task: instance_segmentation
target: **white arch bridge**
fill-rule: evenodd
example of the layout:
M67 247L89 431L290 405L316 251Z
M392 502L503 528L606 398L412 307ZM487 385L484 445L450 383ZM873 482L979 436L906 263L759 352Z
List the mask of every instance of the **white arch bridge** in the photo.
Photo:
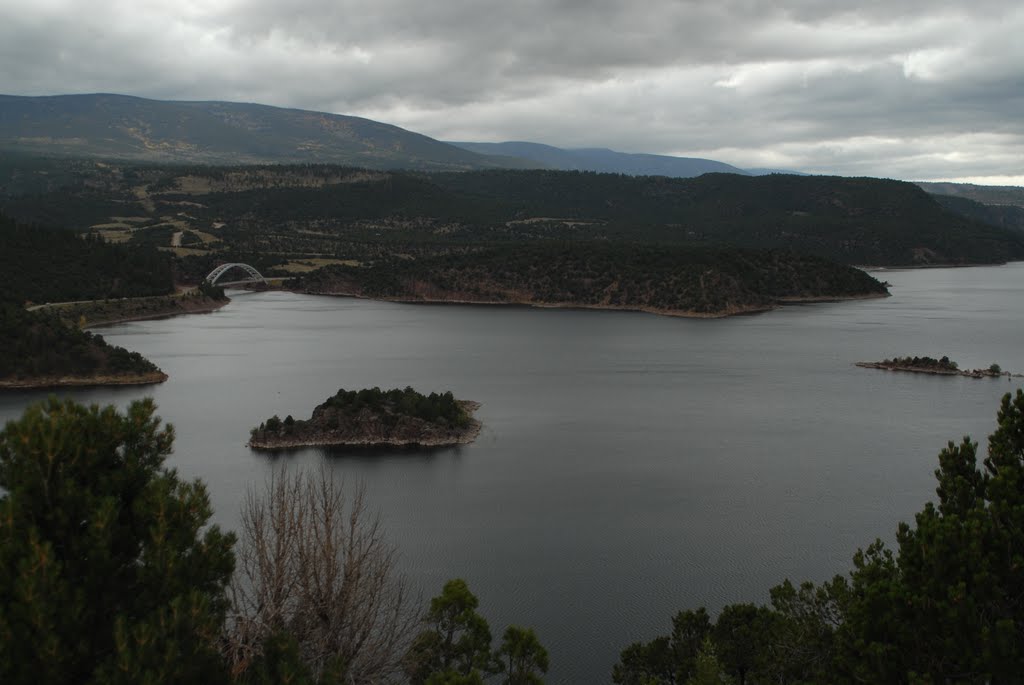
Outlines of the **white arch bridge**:
M213 285L227 272L237 268L243 270L250 276L246 279L231 281L232 284L251 283L259 282L266 283L266 279L253 266L243 263L226 263L217 267L206 276L205 281Z

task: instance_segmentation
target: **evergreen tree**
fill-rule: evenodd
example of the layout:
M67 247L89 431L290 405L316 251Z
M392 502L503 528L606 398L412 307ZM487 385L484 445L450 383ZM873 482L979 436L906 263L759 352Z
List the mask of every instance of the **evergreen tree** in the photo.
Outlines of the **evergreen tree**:
M475 682L498 671L490 650L491 634L487 620L477 613L478 600L462 579L453 579L446 583L440 595L432 599L426 621L429 627L416 638L408 654L406 671L411 683L435 685Z
M746 685L748 674L755 672L765 658L772 629L772 612L764 607L758 607L752 603L729 605L723 608L715 624L713 631L714 644L717 648L717 660L726 671L735 676L738 685Z
M163 464L172 447L173 430L153 415L155 406L150 399L132 403L124 415L112 407L85 406L53 398L28 408L20 420L8 423L0 436L0 622L0 681L8 685L24 683L212 683L226 679L216 646L226 606L225 588L234 567L233 537L208 524L211 512L205 489L199 482L185 482Z
M915 518L915 525L901 524L897 534L898 551L894 554L878 542L857 555L851 580L852 590L842 632L847 661L854 676L880 682L925 682L997 683L1018 682L1024 667L1024 391L1018 390L1015 397L1004 395L998 415L998 429L990 436L988 455L981 470L977 464L977 444L966 438L959 444L950 443L939 455L937 505L929 502Z
M546 673L549 665L548 653L540 643L533 629L510 626L505 631L502 644L497 654L506 672L505 685L542 685L543 681L538 673Z
M685 681L685 685L730 685L731 681L723 672L722 666L717 656L714 642L710 636L705 638L700 649L695 658L693 675Z
M679 611L673 619L673 629L670 637L659 637L648 643L633 643L620 654L620 661L613 668L613 682L622 685L675 685L684 683L695 674L698 656L713 628L705 607L695 610Z

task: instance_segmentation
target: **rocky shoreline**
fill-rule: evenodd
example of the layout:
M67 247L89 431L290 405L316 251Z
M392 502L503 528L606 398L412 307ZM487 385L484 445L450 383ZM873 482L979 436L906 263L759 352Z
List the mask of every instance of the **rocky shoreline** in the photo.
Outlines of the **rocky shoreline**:
M156 371L139 374L119 375L111 375L107 374L91 376L47 376L29 379L0 379L0 390L16 390L73 387L149 385L163 383L168 379L167 374L161 371Z
M364 409L342 421L334 418L327 403L316 408L311 419L303 421L283 422L281 428L271 429L264 424L252 431L247 446L254 450L284 450L308 447L358 447L381 448L446 447L473 443L483 427L480 421L470 416L464 426L445 425L411 416L388 417L382 413ZM481 406L474 401L456 400L457 405L469 416Z
M856 362L855 367L868 368L911 373L947 376L956 376L972 378L979 378L1024 377L1024 374L1015 374L1005 371L994 371L990 369L981 369L965 370L916 366L883 362Z
M166 318L180 315L206 313L216 311L230 302L228 298L220 299L198 296L167 295L121 300L98 301L54 306L59 316L71 325L81 325L84 321L85 327L103 326L135 321Z
M873 293L844 296L818 296L778 298L774 303L768 304L734 305L715 312L670 309L642 306L579 303L569 302L542 302L527 300L510 300L455 298L439 298L373 297L350 291L320 291L308 289L292 290L302 294L333 297L350 297L359 299L407 304L498 306L517 306L544 309L567 309L635 312L682 318L715 319L768 312L789 305L851 301L890 297L889 293Z

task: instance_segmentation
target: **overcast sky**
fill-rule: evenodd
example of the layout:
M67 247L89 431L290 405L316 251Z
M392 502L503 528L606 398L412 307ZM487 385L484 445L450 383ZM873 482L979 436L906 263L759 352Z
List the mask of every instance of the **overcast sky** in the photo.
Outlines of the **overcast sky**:
M1024 4L1018 0L876 0L852 4L835 0L635 0L631 3L609 0L0 0L0 93L24 95L111 92L165 99L212 99L244 101L366 116L442 139L483 141L528 140L566 147L602 146L624 151L707 157L745 167L768 166L823 173L1024 185Z

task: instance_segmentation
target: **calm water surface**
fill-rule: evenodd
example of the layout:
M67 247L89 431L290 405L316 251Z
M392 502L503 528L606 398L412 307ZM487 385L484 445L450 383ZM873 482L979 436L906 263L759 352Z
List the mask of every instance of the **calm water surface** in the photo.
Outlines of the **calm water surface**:
M122 404L150 394L179 435L171 462L183 475L206 481L220 524L234 528L242 495L280 461L245 448L249 428L271 414L303 416L340 388L412 386L423 391L452 389L456 396L479 401L484 429L476 444L458 449L381 453L301 451L284 458L294 464L327 463L351 482L362 481L399 549L405 570L428 598L450 577L466 578L497 638L510 622L534 627L551 654L550 682L605 683L622 647L669 631L673 612L704 605L713 611L730 602L766 600L768 588L786 577L819 581L848 570L851 554L877 537L891 540L895 527L933 497L935 456L946 441L968 434L982 441L992 431L999 397L1022 383L909 375L854 368L853 362L908 354L949 356L965 367L999 365L1024 372L1024 263L1001 267L881 272L892 285L893 298L789 307L767 314L718 320L687 320L632 313L459 306L416 306L279 293L235 293L233 302L217 313L119 325L101 331L110 342L141 352L170 374L169 382L154 388L82 390L70 393L81 401ZM38 393L0 394L0 421L16 417Z

